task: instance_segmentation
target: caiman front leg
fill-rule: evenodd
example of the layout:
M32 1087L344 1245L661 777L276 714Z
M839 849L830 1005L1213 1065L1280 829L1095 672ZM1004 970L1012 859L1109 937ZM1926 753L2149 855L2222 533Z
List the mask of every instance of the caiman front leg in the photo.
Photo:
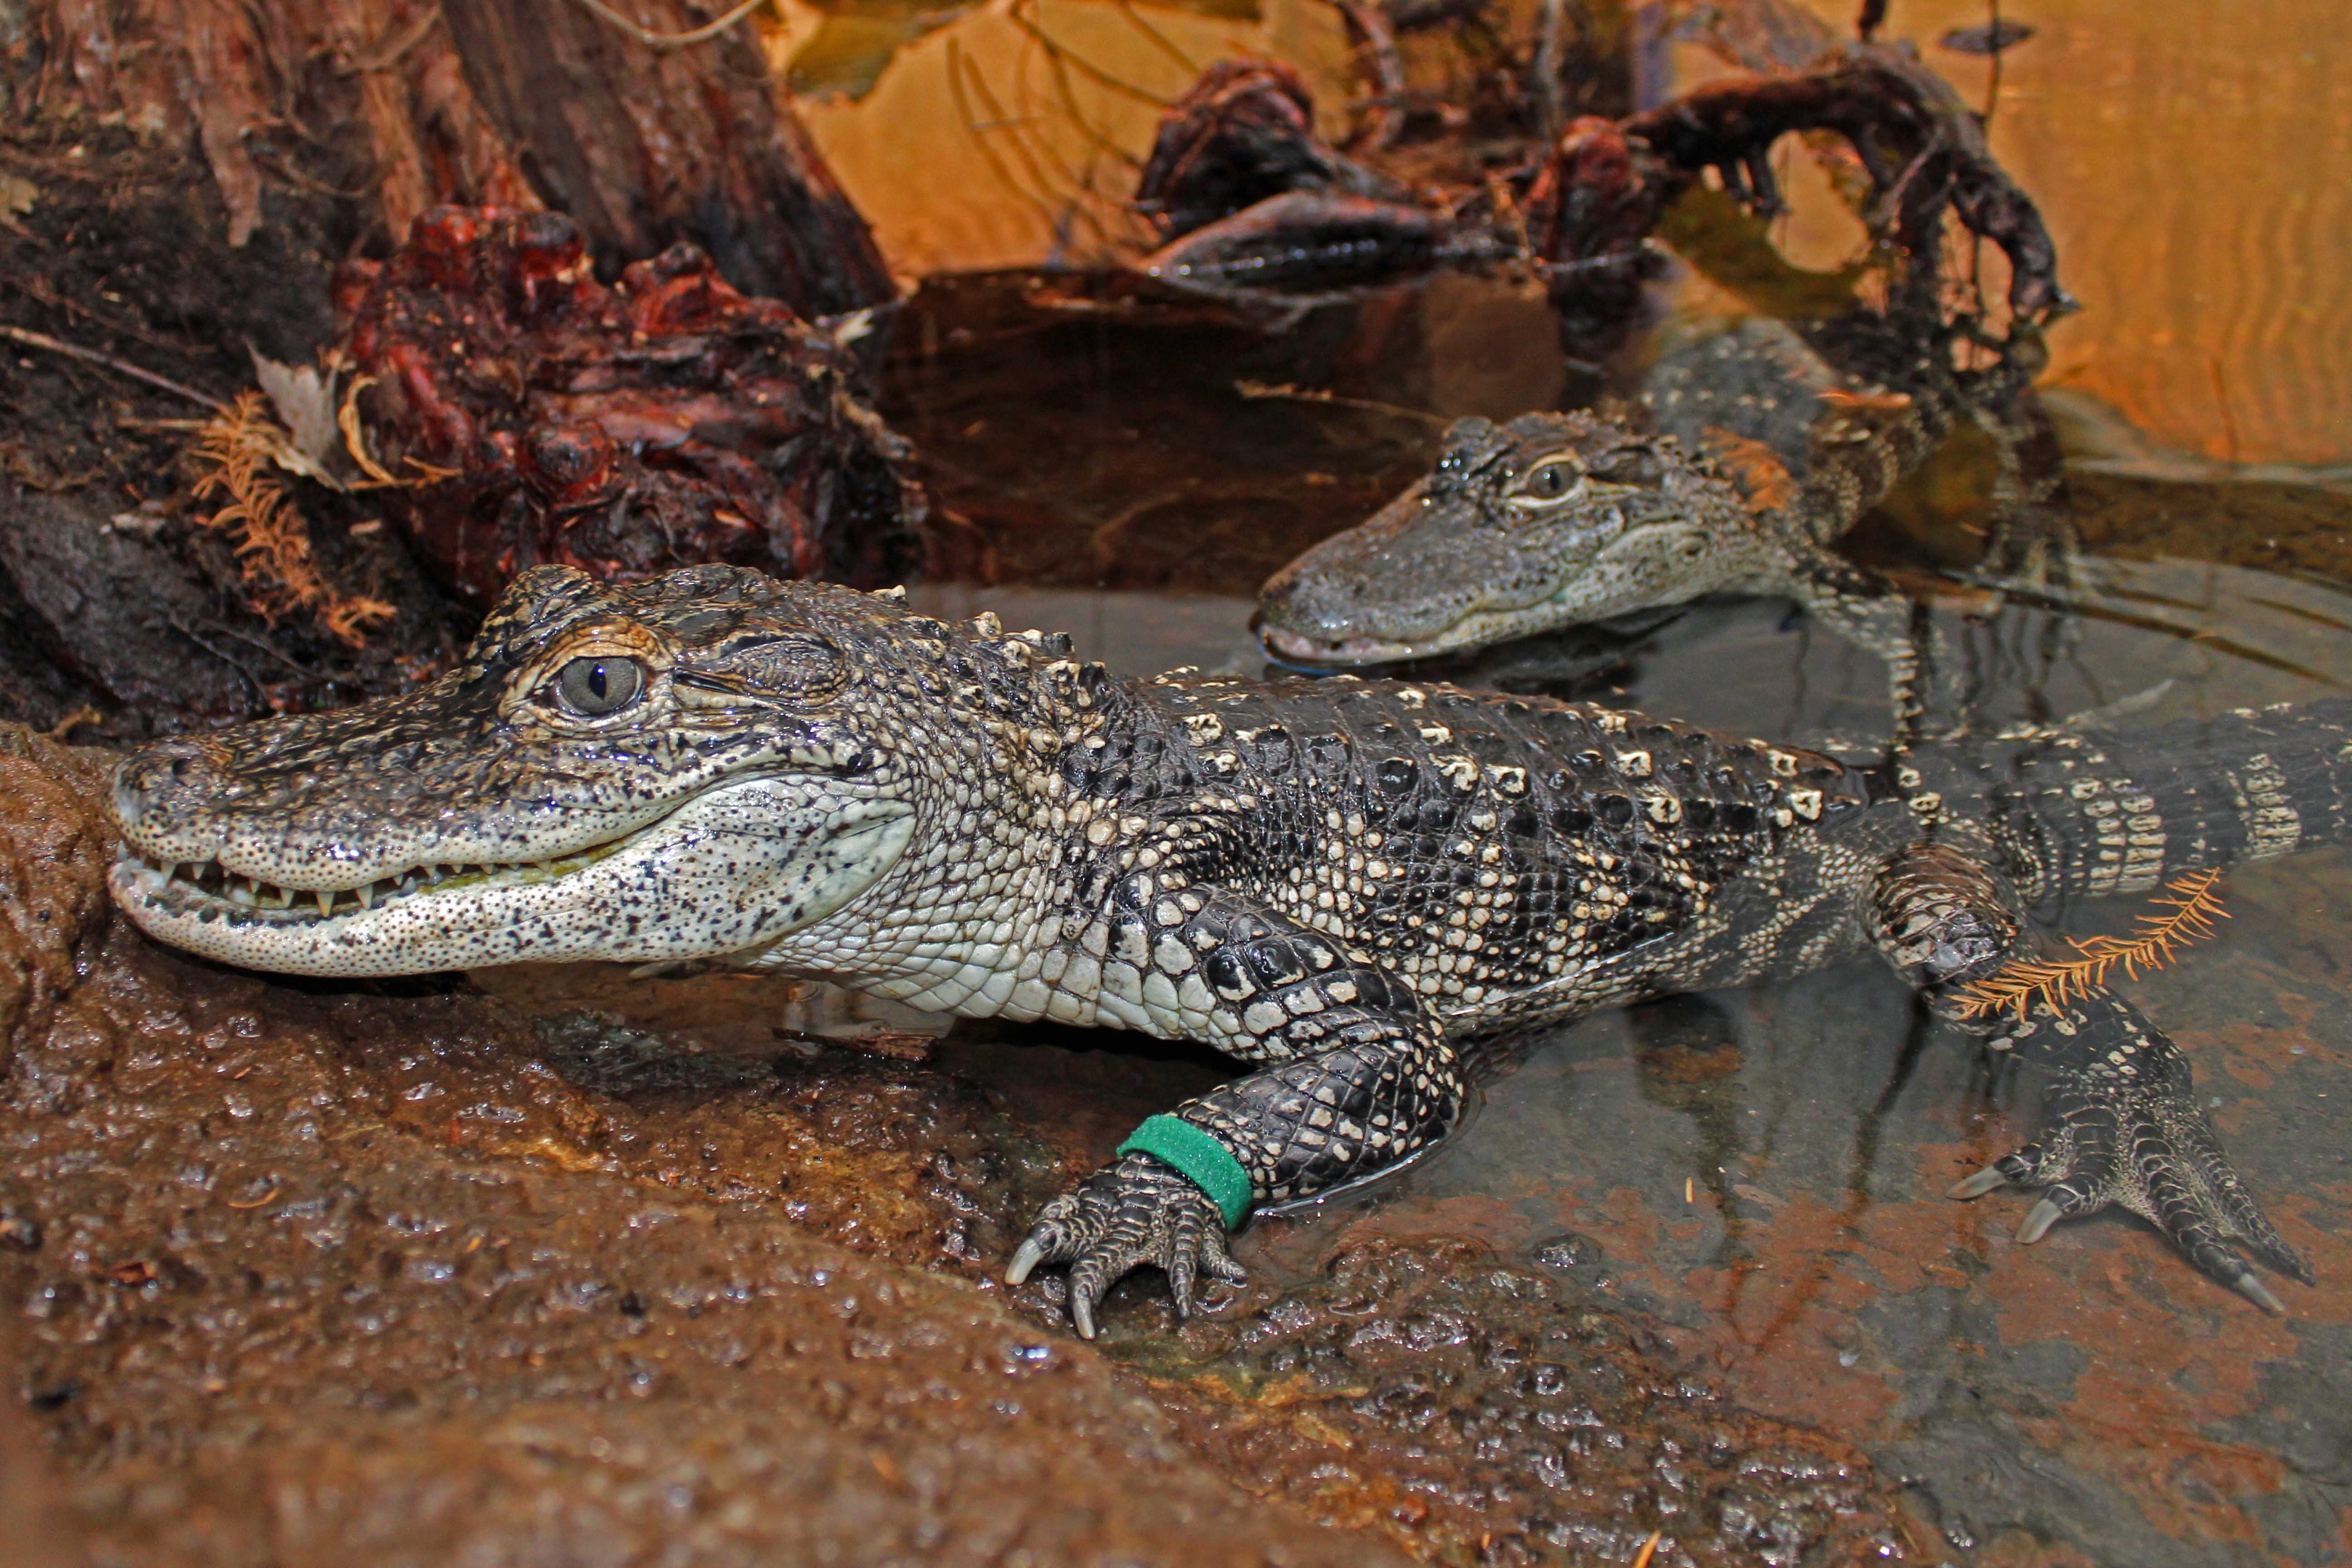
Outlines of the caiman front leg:
M1465 1092L1454 1049L1407 982L1260 901L1207 888L1176 888L1131 879L1114 904L1098 980L1106 1018L1148 1009L1151 1032L1202 1040L1231 1055L1272 1065L1148 1120L1121 1147L1118 1159L1046 1206L1008 1268L1007 1281L1018 1285L1040 1264L1069 1264L1069 1310L1081 1335L1094 1337L1096 1307L1117 1279L1147 1263L1165 1270L1180 1317L1191 1311L1193 1287L1202 1270L1234 1282L1244 1278L1224 1240L1255 1205L1303 1196L1386 1168L1443 1137L1458 1117Z
M1776 576L1764 584L1767 590L1785 593L1837 636L1878 656L1885 662L1895 723L1890 750L1907 750L1918 738L1932 711L1935 723L1948 727L1961 721L1958 693L1946 689L1953 669L1940 635L1922 605L1876 573L1851 562L1801 534L1776 541Z
M2072 584L2082 543L2071 514L2065 486L2063 455L2051 417L2032 390L2032 377L2047 360L2038 333L2021 329L2013 334L2008 362L1986 375L1994 384L1970 398L1971 418L1992 440L1996 461L1984 548L1977 570L1979 576L2033 588Z
M2057 1220L2119 1205L2158 1226L2200 1270L2276 1313L2285 1309L2230 1243L2238 1242L2262 1262L2305 1284L2315 1283L2308 1265L2276 1232L2222 1152L2210 1122L2196 1104L2191 1067L2181 1050L2125 1000L2097 985L2074 993L2063 1005L2038 992L1990 1016L1965 1017L1957 992L2036 953L2014 896L2002 879L1979 862L1948 845L1922 845L1891 857L1876 879L1866 916L1873 940L1886 959L1930 997L1938 1014L2053 1075L2041 1137L1951 1188L1950 1196L1971 1200L2011 1183L2042 1192L2018 1232L2021 1243L2037 1242Z

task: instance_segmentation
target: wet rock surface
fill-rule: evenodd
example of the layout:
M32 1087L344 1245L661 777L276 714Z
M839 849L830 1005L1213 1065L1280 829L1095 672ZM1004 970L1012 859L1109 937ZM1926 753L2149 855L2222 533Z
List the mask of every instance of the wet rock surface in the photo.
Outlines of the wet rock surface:
M6 759L11 1046L0 1132L0 1276L16 1323L13 1391L33 1413L61 1470L70 1532L99 1559L131 1562L1378 1562L1381 1550L1246 1496L1215 1475L1099 1356L975 1291L952 1268L959 1207L951 1152L980 1119L954 1082L838 1063L819 1087L761 1060L694 1056L634 1068L623 1025L562 1014L542 1032L523 1010L460 984L327 993L218 972L155 949L89 900L104 847L88 803L93 760L32 742ZM925 1273L891 1255L949 1265Z
M1885 1478L1844 1442L1737 1408L1643 1323L1609 1308L1594 1287L1606 1261L1590 1238L1569 1233L1545 1241L1515 1265L1479 1243L1438 1236L1350 1241L1306 1279L1177 1336L1121 1342L1198 1445L1224 1454L1257 1491L1312 1501L1319 1512L1387 1533L1418 1555L1504 1563L1632 1561L1655 1533L1654 1562L1704 1564L1920 1560L1922 1537Z

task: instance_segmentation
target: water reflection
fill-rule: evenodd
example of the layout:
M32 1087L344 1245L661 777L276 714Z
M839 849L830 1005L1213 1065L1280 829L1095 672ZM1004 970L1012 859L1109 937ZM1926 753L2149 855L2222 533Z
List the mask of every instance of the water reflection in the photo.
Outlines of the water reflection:
M1754 991L1669 1000L1510 1042L1517 1067L1490 1084L1473 1129L1398 1178L1262 1222L1244 1242L1264 1289L1322 1289L1326 1265L1366 1247L1468 1237L1654 1322L1744 1406L1848 1436L1909 1484L1948 1543L1979 1545L1982 1562L2103 1561L2151 1564L2329 1560L2335 1510L2352 1500L2342 1458L2352 1341L2352 1024L2338 1002L2352 973L2352 860L2333 850L2231 873L2223 934L2128 988L2192 1053L2216 1122L2324 1286L2293 1292L2291 1319L2272 1321L2183 1268L2144 1225L2118 1214L2065 1226L2033 1249L2014 1243L2015 1211L1947 1201L1943 1187L2031 1135L2039 1086L1931 1027L1906 989L1875 964L1859 964ZM2065 607L1947 595L1936 614L1973 669L1980 722L2071 715L2123 727L2336 691L2352 681L2352 595L2322 584L2203 562L2097 562ZM1591 636L1495 650L1459 677L1647 708L1746 731L1804 739L1870 737L1883 722L1884 687L1876 662L1763 601L1708 602L1605 649ZM1134 674L1181 662L1255 674L1263 669L1237 598L945 585L917 591L935 614L979 607L1073 633L1081 652ZM1147 1298L1139 1286L1126 1303L1136 1354L1166 1372ZM2066 930L2116 930L2134 912L2127 900L2063 911Z
M1312 1363L1255 1314L1276 1291L1355 1313L1363 1259L1408 1244L1498 1261L1477 1310L1511 1311L1521 1265L1650 1325L1744 1406L1849 1437L1911 1487L1926 1533L1979 1563L2323 1563L2352 1551L2352 857L2337 849L2230 873L2221 936L2126 988L2183 1044L2225 1141L2323 1281L2273 1321L2183 1268L2139 1221L2109 1213L2017 1246L2017 1207L1946 1201L1944 1188L2032 1134L2040 1087L1928 1026L1907 990L1872 963L1734 994L1675 999L1515 1040L1470 1131L1394 1179L1261 1222L1244 1242L1260 1292L1171 1350L1145 1286L1129 1289L1113 1334L1151 1373L1309 1403ZM2048 211L2084 310L2054 339L2076 519L2096 558L2064 589L2003 600L1937 574L1967 562L1979 480L1960 451L1850 537L1856 553L1925 592L1968 677L1975 726L2060 721L2112 731L2343 691L2352 678L2352 508L2342 467L2352 455L2352 257L2341 253L2352 102L2310 47L2335 9L2296 0L2251 18L2165 5L2027 16L2042 33L2003 60L1994 143ZM959 542L919 600L940 615L982 609L1075 635L1080 652L1136 675L1182 663L1252 675L1266 668L1244 624L1256 582L1303 546L1361 519L1425 467L1444 416L1515 414L1556 396L1560 369L1549 331L1475 279L1317 315L1272 341L1196 321L1079 319L1038 310L1017 276L933 284L908 310L891 417L929 454ZM1468 683L1635 706L1747 733L1873 751L1887 719L1879 663L1765 601L1719 601L1632 626L1520 643L1427 672ZM1396 1374L1378 1420L1440 1428L1447 1384ZM1895 33L1927 40L1985 16L1972 3L1896 6ZM1392 409L1244 400L1243 380L1322 387ZM1368 1471L1366 1427L1329 1415L1328 1465ZM2116 931L2137 911L2128 900L2054 911L2068 931ZM1579 1473L1534 1452L1508 1484L1538 1492ZM1985 60L1930 54L1972 96L1990 87ZM1571 1548L1623 1561L1643 1532ZM1278 1416L1222 1405L1237 1427Z

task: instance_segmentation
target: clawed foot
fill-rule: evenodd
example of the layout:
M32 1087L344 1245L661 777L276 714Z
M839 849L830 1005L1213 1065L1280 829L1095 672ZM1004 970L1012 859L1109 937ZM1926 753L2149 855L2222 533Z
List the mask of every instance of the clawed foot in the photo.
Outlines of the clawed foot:
M1978 577L1993 584L2032 595L2078 592L2084 585L2079 567L2084 556L2080 536L2072 521L2053 508L2039 508L2033 517L1997 521L1975 572Z
M2124 1083L2111 1078L2062 1079L2053 1100L2051 1130L2042 1138L1951 1187L1949 1196L1970 1200L2010 1184L2043 1189L2017 1234L2021 1244L2037 1243L2055 1222L2117 1204L2158 1225L2201 1271L2277 1314L2286 1310L2229 1242L2242 1243L2257 1259L2306 1285L2316 1283L2307 1263L2279 1237L2223 1154L2210 1123L2179 1087L2168 1083Z
M1069 1264L1068 1310L1081 1337L1096 1337L1095 1310L1111 1285L1139 1266L1155 1265L1164 1270L1180 1320L1191 1315L1196 1284L1203 1272L1231 1283L1243 1283L1247 1275L1227 1250L1224 1222L1215 1205L1190 1180L1147 1154L1130 1153L1089 1177L1076 1190L1049 1203L1006 1269L1006 1283L1018 1286L1041 1264Z

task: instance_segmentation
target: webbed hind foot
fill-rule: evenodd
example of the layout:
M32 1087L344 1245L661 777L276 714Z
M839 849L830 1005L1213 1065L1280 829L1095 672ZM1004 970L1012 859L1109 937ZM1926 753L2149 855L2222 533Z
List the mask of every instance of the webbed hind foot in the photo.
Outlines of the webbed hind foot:
M2188 1065L2169 1041L2131 1016L2095 1005L2073 1008L2041 1024L2111 1034L2098 1068L2061 1069L2052 1089L2042 1135L1949 1189L1950 1197L1971 1200L2009 1184L2041 1190L2017 1234L2021 1244L2037 1243L2056 1222L2117 1205L2156 1224L2200 1271L2277 1314L2287 1310L2237 1249L2306 1286L2316 1282L2306 1261L2281 1237L2227 1158L2206 1114L2194 1103Z
M1096 1309L1112 1285L1139 1267L1157 1266L1166 1273L1179 1318L1188 1317L1195 1305L1195 1287L1203 1274L1235 1285L1246 1281L1246 1273L1228 1251L1225 1223L1217 1206L1189 1179L1146 1154L1130 1152L1046 1206L1008 1267L1005 1282L1018 1286L1040 1265L1069 1265L1067 1308L1081 1337L1096 1337Z
M2191 1065L2176 1044L2099 981L2057 964L2034 967L2036 947L2011 886L1980 859L1950 844L1923 842L1887 857L1865 909L1873 940L1891 964L1926 993L1943 1017L2052 1074L2041 1137L1948 1189L1954 1199L1974 1199L2009 1184L2041 1189L2018 1234L2021 1243L2037 1243L2057 1221L2118 1205L2157 1225L2200 1270L2274 1312L2285 1310L2236 1247L2301 1283L2315 1283L2310 1267L2279 1235L2231 1164L2208 1118L2196 1103Z

